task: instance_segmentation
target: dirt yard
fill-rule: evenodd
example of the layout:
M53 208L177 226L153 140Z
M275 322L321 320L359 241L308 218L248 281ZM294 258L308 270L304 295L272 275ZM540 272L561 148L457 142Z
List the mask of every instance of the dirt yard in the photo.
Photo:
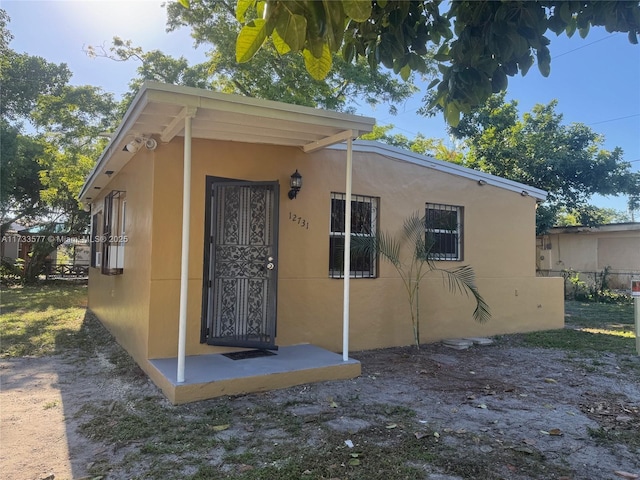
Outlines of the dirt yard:
M91 352L76 351L50 357L2 360L0 476L5 480L124 479L205 479L209 478L268 479L524 479L640 479L640 356L605 354L585 356L560 350L527 348L519 336L498 337L494 344L457 351L436 343L417 351L413 347L353 353L362 362L363 374L357 379L300 386L269 393L222 398L176 407L170 405L113 341L105 341ZM90 328L107 337L97 324Z

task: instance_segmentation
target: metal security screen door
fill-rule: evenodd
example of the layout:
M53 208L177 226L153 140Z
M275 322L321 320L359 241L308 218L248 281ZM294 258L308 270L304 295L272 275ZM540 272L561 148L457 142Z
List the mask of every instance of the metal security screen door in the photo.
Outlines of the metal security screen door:
M277 182L266 182L210 181L207 190L207 235L205 249L205 282L203 292L203 327L201 340L209 344L255 348L276 349L275 342L276 327L277 239L279 186Z

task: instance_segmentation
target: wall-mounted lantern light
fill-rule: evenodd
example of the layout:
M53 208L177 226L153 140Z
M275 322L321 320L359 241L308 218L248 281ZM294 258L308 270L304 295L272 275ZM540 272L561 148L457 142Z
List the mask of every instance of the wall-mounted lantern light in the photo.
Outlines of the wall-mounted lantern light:
M300 190L302 185L302 177L296 168L296 171L291 175L290 180L290 184L291 190L288 192L288 196L291 200L295 198Z

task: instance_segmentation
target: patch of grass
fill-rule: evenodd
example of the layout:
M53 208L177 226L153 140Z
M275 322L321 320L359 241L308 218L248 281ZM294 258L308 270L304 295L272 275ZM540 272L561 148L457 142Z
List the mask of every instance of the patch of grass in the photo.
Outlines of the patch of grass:
M569 352L573 351L588 355L596 353L609 352L618 354L635 355L635 342L634 337L622 336L616 333L595 333L583 330L565 329L526 333L523 337L525 344L533 347L561 349Z
M589 302L565 301L565 321L568 326L575 327L604 329L608 331L633 331L634 319L634 306L631 304L608 304Z
M260 459L260 457L255 451L251 450L240 453L229 454L225 456L225 461L226 463L242 465L253 464L257 463Z
M565 329L527 333L523 335L524 343L529 346L547 348L553 348L565 350L568 354L577 353L589 355L607 352L616 354L635 355L634 315L633 305L623 304L605 304L589 302L567 301L565 305Z
M209 480L213 479L220 478L220 473L218 469L209 465L201 466L196 473L189 478L189 480Z
M47 410L52 409L60 405L59 401L55 400L47 403L43 406L43 409Z
M148 397L125 403L118 402L108 405L87 407L83 413L89 413L93 418L80 426L81 431L90 438L114 444L123 444L151 440L153 447L147 447L165 451L165 447L177 452L189 448L191 443L204 444L210 445L219 443L215 438L216 431L213 426L223 424L231 419L227 416L221 417L205 415L191 418L186 415L177 407L172 406L156 397Z
M94 478L107 478L106 475L108 474L112 467L109 462L105 459L98 459L91 463L88 468L88 473Z
M246 403L235 405L234 399L219 399L191 405L172 406L155 396L110 405L105 403L88 407L84 414L89 419L80 427L83 433L116 449L130 450L121 462L110 466L101 465L91 471L104 474L106 467L127 475L131 480L158 478L168 479L289 480L318 480L336 478L343 480L402 480L427 477L429 473L440 472L466 479L489 480L508 477L510 472L502 470L507 464L532 478L555 478L572 473L565 467L547 463L535 452L526 454L497 443L491 438L473 438L475 445L492 445L493 449L488 452L472 449L461 456L458 448L452 446L445 437L458 434L441 432L437 437L432 429L415 421L415 410L399 405L379 403L363 405L373 416L387 418L368 428L350 433L335 430L324 423L340 415L334 411L319 423L307 423L301 418L299 433L289 434L287 427L293 417L282 410L282 404L259 398L248 408ZM287 436L274 438L263 433L269 431L287 432ZM303 440L312 433L317 439L312 446ZM216 431L212 426L230 425L229 429ZM354 448L348 448L344 443L347 438L353 440ZM419 439L414 434L417 430L425 434ZM392 428L387 427L391 420L398 423Z
M211 478L224 478L234 480L298 480L302 478L317 480L330 478L380 480L404 480L414 478L428 478L427 472L436 471L466 479L481 480L494 480L498 478L506 478L501 470L506 463L534 478L555 478L570 474L570 470L561 466L545 464L540 453L524 454L512 449L499 447L488 453L466 451L463 456L458 449L445 445L434 437L433 432L418 440L410 430L400 432L379 431L374 428L350 436L356 445L353 449L344 448L344 434L327 432L324 445L311 450L294 444L282 445L265 456L240 457L241 462L233 466L233 472L223 476L219 475ZM216 471L208 466L199 473ZM192 478L206 478L198 476Z
M353 449L348 449L344 444L344 435L337 433L328 433L324 443L319 447L312 449L296 444L279 445L270 452L268 456L262 456L259 464L250 464L250 469L243 465L234 466L235 471L222 478L237 480L298 480L302 478L314 479L331 478L380 480L418 478L424 476L420 468L407 464L407 456L402 449L395 446L382 446L358 441L358 436L353 436L354 442L362 444Z
M0 334L2 341L0 348L0 357L43 356L59 353L70 347L77 346L85 340L81 331L85 317L87 297L87 286L72 284L70 285L46 285L34 287L14 287L2 290L2 312L0 316Z
M623 444L627 446L632 451L636 451L640 452L640 430L636 429L627 429L619 430L601 427L596 428L587 427L589 435L597 441L597 442L617 448L618 445Z
M369 405L366 412L367 416L374 414L388 417L400 420L406 420L416 417L416 412L412 409L401 405L385 404L372 404L374 405Z
M635 370L637 375L640 376L640 358L636 356L625 358L619 359L619 365L621 369L626 370Z

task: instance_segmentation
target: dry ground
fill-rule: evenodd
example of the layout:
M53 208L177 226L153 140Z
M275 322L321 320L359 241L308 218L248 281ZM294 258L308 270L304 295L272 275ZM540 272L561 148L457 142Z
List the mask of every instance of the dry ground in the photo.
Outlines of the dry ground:
M170 405L89 314L84 325L99 342L90 348L47 357L0 360L2 378L0 475L4 480L67 479L206 479L210 478L265 479L554 479L606 479L639 478L640 464L640 356L613 354L584 355L558 350L527 347L520 336L502 336L492 345L457 351L438 344L426 345L418 352L412 347L353 353L363 365L363 376L352 380L320 383L261 394L222 398L176 407Z

